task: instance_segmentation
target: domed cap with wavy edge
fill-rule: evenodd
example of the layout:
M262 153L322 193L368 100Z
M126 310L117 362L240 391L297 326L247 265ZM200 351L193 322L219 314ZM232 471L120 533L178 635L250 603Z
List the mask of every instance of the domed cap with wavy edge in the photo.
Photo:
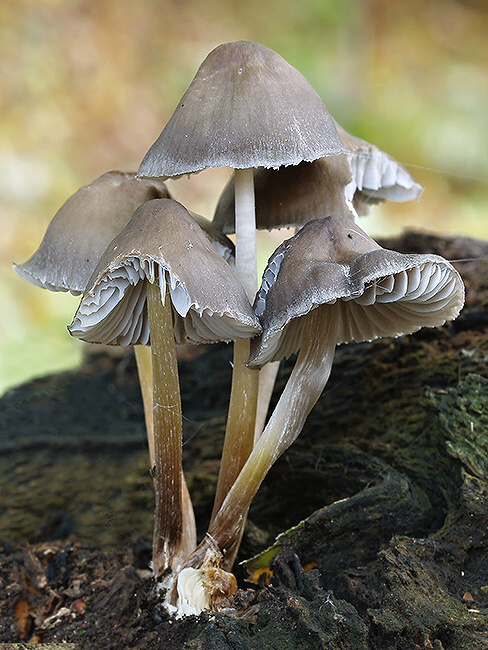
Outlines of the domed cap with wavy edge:
M108 171L90 184L81 188L64 203L50 223L39 249L25 264L14 265L15 272L35 285L55 291L70 291L74 294L79 294L85 291L89 279L106 247L122 228L127 224L135 210L144 202L156 198L169 196L163 181L138 179L134 172Z
M211 167L228 166L240 169L294 165L304 160L311 161L324 156L336 155L344 151L332 119L319 96L303 76L274 51L257 43L243 41L219 45L205 59L161 134L143 159L138 174L145 177L171 177L199 171Z
M149 344L150 336L146 304L146 281L159 283L163 303L167 286L173 310L176 342L189 341L200 343L252 337L260 331L260 326L243 289L230 267L212 246L206 234L181 204L169 199L155 199L144 204L136 211L128 225L111 243L101 258L89 283L90 288L84 296L69 328L71 334L86 341L118 345Z
M331 157L320 158L310 163L303 162L295 166L279 169L259 169L254 172L256 215L256 224L259 229L269 229L293 226L298 227L312 220L332 214L354 218L367 213L371 205L385 200L404 201L418 199L423 189L399 163L375 146L346 132L339 124L335 123L340 138L349 153ZM225 188L218 202L213 220L215 225L226 234L234 233L234 183L232 178Z
M423 327L437 327L457 317L464 303L464 285L458 273L448 261L438 255L404 254L382 248L348 218L334 216L309 222L293 237L282 244L271 257L264 273L262 285L256 297L255 310L262 322L263 333L252 342L249 365L253 367L288 356L300 349L306 314L321 305L329 305L338 323L337 344L354 340L358 342L412 333Z
M371 204L375 204L387 200L393 200L399 202L418 199L423 191L423 187L415 181L411 175L394 159L374 145L350 134L346 131L336 122L336 126L340 139L349 152L347 155L352 173L352 181L346 188L346 199L352 203L358 215L363 215L367 213Z

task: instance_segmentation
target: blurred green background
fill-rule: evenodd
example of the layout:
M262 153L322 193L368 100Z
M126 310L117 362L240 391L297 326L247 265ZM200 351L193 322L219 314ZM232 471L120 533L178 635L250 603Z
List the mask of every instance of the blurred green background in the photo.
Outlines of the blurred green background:
M79 302L74 296L37 289L12 273L11 262L24 262L36 249L53 214L71 194L109 169L136 170L144 154L160 132L204 57L219 43L236 40L254 40L274 49L305 75L323 99L330 112L347 130L378 145L404 164L426 189L419 202L378 207L359 222L371 235L392 234L409 227L488 238L488 4L483 0L273 0L207 0L201 3L194 0L2 0L0 14L0 392L28 378L75 365L80 359L82 345L65 331ZM224 168L173 182L171 191L190 208L210 218L220 192L230 175ZM264 241L263 249L267 251L274 242Z

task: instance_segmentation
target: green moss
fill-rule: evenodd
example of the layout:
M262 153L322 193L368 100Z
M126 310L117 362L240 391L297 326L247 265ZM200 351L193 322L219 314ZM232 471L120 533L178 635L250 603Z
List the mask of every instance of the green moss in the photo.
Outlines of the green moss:
M459 460L470 472L480 478L488 478L488 380L476 374L469 374L465 379L460 381L457 385L444 390L430 391L428 396L431 403L438 412L438 425L445 439L448 453Z

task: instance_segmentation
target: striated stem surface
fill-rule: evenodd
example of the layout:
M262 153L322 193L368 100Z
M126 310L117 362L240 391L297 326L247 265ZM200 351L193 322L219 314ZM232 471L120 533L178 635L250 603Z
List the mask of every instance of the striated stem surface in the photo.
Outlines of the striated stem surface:
M153 544L153 571L156 578L169 569L174 570L180 562L182 531L182 419L176 351L170 302L168 295L162 305L159 284L147 284L147 304L150 324L153 380L154 474L155 494L155 522Z
M214 507L210 524L242 468L253 448L259 384L259 371L247 368L244 364L249 356L249 340L235 340L231 394L226 430ZM254 177L252 169L236 170L234 175L235 185L236 274L244 287L251 304L254 300L258 284L257 267L256 228L254 198ZM235 549L224 557L224 566L229 569L233 563L238 544ZM242 538L245 521L245 515L241 520L237 537Z
M295 365L282 394L265 429L214 518L208 532L208 538L216 542L224 555L234 547L246 517L249 506L264 478L275 461L293 442L301 431L308 415L320 396L329 378L336 346L337 334L337 320L329 304L314 310L308 315L301 349ZM209 541L205 538L187 562L196 567L203 559Z
M153 415L153 383L151 350L150 346L134 346L140 384L143 402L150 460L150 467L153 468L155 463L154 458L154 438ZM182 533L181 552L183 558L187 556L196 548L196 525L193 507L183 471L181 472L182 488Z

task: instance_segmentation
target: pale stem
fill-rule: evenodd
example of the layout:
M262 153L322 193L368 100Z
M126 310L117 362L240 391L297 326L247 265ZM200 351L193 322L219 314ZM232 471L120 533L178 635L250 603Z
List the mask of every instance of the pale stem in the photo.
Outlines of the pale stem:
M330 375L337 339L337 319L329 304L314 310L308 315L301 349L298 358L282 394L264 431L228 494L208 531L210 537L216 541L223 553L233 546L240 530L240 523L264 478L275 461L293 442L301 431L308 415L323 391Z
M259 372L243 366L249 355L249 339L235 341L233 365L232 384L227 423L217 488L211 521L217 512L252 450L254 441L255 422L259 384ZM253 169L236 170L235 175L235 220L236 242L235 267L236 274L245 290L250 302L253 303L258 284L257 267L256 231L254 200L254 180ZM234 562L236 547L231 558L229 554L224 561L227 568ZM242 536L245 523L245 515L241 521L238 537Z
M257 378L259 371L247 368L244 364L249 357L250 349L249 339L237 339L234 344L234 361L231 393L224 444L222 453L219 477L213 509L212 518L219 509L228 491L236 479L253 448L253 436L249 433L254 431L254 423L256 410L258 386Z
M259 370L259 386L256 421L255 423L254 444L256 444L263 431L265 424L270 402L273 392L280 364L280 360L268 363Z
M153 392L152 359L150 346L134 346L137 367L143 403L150 461L150 468L154 467L154 440L153 417ZM193 507L183 471L181 472L182 486L182 556L186 557L196 548L196 525Z
M196 524L193 506L183 471L181 471L182 495L182 528L181 547L179 557L180 563L184 561L195 549L197 544Z
M151 350L149 346L138 345L134 347L137 368L143 403L146 429L148 443L150 463L150 467L154 467L154 441L153 418L153 386L152 367Z
M235 265L236 274L245 289L251 304L254 300L258 285L257 262L256 225L254 195L254 176L252 167L247 169L235 169L234 177L235 189L235 224L236 242Z
M258 387L259 371L255 369L249 369L244 364L249 357L250 349L249 339L239 339L234 342L234 360L231 393L227 422L218 480L211 522L220 508L228 492L236 479L253 448L256 410L258 397ZM233 557L226 556L223 568L230 568L235 558L235 554ZM244 519L241 534L243 533Z
M177 569L181 561L182 527L182 416L175 342L171 308L168 295L163 306L159 285L147 283L147 306L150 325L153 379L154 473L155 495L155 522L153 544L153 573L157 577L169 570Z

